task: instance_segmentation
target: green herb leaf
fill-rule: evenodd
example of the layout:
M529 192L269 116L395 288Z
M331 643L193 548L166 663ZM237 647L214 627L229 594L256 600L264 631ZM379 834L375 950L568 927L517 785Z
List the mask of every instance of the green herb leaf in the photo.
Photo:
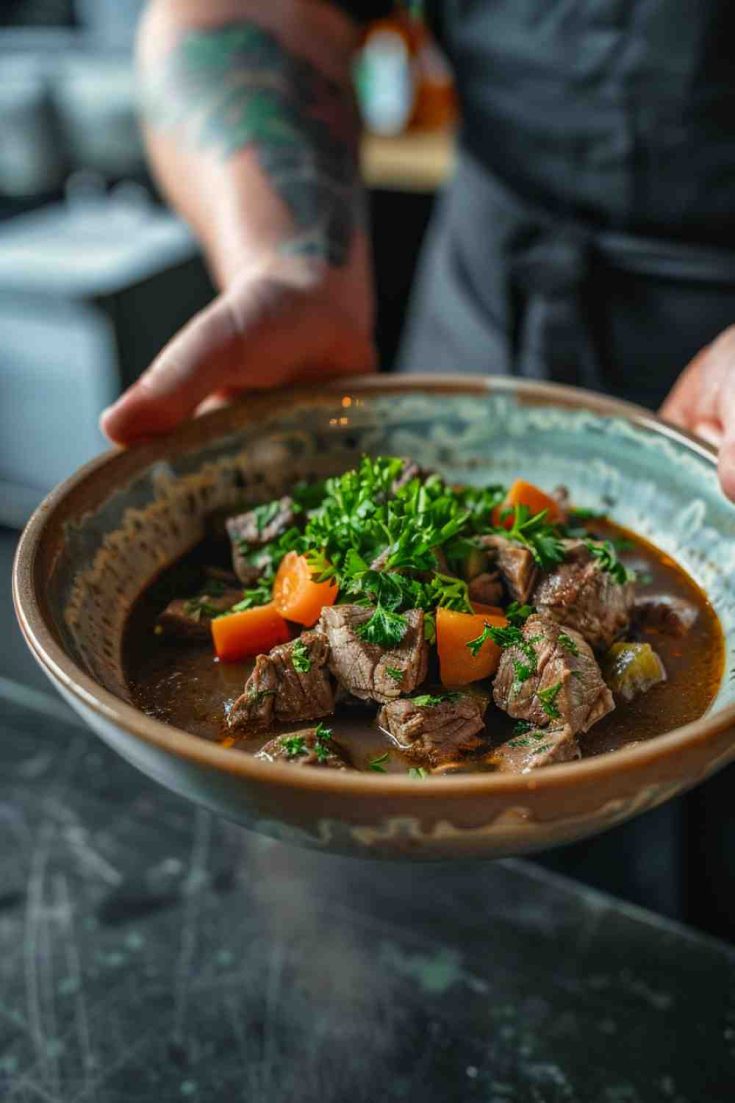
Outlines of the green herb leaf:
M602 569L611 575L616 582L621 585L635 580L635 573L631 571L619 560L616 549L612 542L608 540L600 542L585 539L584 544L598 561Z
M386 674L392 679L396 682L401 682L404 677L405 671L397 668L388 666L385 669Z
M267 604L272 599L272 588L270 584L263 584L258 586L244 591L243 599L234 605L229 610L219 615L225 615L245 611L251 608Z
M522 626L525 622L535 611L533 607L529 604L522 604L516 601L512 601L505 611L505 615L510 624L518 627Z
M408 628L408 624L405 617L378 605L371 617L357 628L357 635L366 642L371 643L386 649L391 649L395 647L401 642Z
M298 638L291 647L291 655L292 665L295 671L299 673L307 673L311 670L312 664L308 648L302 639Z
M422 767L413 767L408 770L408 776L415 780L425 780L429 775L428 771Z
M434 695L428 694L415 697L410 699L412 703L420 707L434 707L444 702L457 700L461 698L462 694L458 692L447 692Z
M390 756L388 752L385 753L369 761L368 766L369 770L376 772L380 772L385 773L386 771L383 764L389 760Z
M547 521L547 509L531 516L529 508L524 505L515 505L512 512L513 524L508 531L502 526L495 531L507 538L522 544L529 549L536 563L543 569L548 569L564 560L564 549L559 529Z
M473 657L477 657L482 647L491 636L492 627L486 624L478 636L468 641L465 646L469 649Z
M573 639L566 632L560 632L558 636L558 641L561 646L571 654L574 656L579 656L579 648Z
M258 533L261 534L264 530L275 518L278 514L281 508L279 500L275 500L255 507L252 511Z
M543 710L550 719L560 719L561 715L556 703L557 698L561 689L562 682L558 680L555 684L537 692L537 696Z
M323 722L320 722L315 729L315 738L314 751L318 761L322 763L327 760L332 752L330 745L333 733L332 729L328 728Z
M305 737L298 735L292 736L285 736L281 738L281 745L284 749L288 758L293 758L308 753L305 743Z

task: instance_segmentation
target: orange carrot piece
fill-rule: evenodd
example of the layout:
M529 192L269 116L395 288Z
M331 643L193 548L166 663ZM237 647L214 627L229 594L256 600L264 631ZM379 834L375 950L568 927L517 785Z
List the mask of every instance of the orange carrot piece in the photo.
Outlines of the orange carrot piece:
M285 556L280 565L273 585L273 604L281 615L288 620L309 627L313 626L319 618L323 607L334 604L339 591L337 586L332 579L325 582L315 582L312 578L311 570L305 557L292 551Z
M290 638L289 628L285 620L271 602L264 605L214 618L210 624L216 653L220 661L229 662L241 660L247 657L267 652L277 644L287 642Z
M477 654L473 655L467 644L481 635L485 626L504 627L509 623L499 610L485 612L486 606L472 606L476 611L472 614L459 612L445 608L438 608L436 615L437 648L439 658L441 682L446 686L460 686L489 677L497 671L502 649L489 638L483 643Z
M564 519L564 514L558 502L552 497L534 485L518 478L510 487L504 500L493 512L493 524L510 529L513 525L513 516L511 515L503 519L502 515L504 511L519 505L527 506L532 516L543 510L547 510L547 520L552 524L561 523Z

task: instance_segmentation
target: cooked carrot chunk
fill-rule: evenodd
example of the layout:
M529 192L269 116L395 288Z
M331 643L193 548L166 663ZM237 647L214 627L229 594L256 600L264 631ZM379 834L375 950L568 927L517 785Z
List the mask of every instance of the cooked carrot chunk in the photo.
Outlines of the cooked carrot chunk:
M284 557L277 572L273 589L273 603L280 614L286 619L308 627L313 626L319 618L322 608L334 604L339 592L336 584L331 580L324 582L313 581L311 569L305 557L291 551Z
M271 601L270 603L215 618L210 625L216 653L219 659L226 662L242 660L247 657L267 652L277 644L287 642L290 637L288 625Z
M503 513L519 505L527 506L531 515L537 514L543 510L547 510L547 519L550 524L559 524L565 519L558 501L533 484L529 483L522 479L517 479L510 487L503 502L493 510L493 523L511 530L513 523L513 514L503 518Z
M436 616L437 643L441 682L447 686L460 686L489 677L497 671L501 655L501 648L488 637L477 649L475 655L468 644L481 636L486 626L503 627L509 623L500 610L493 607L473 605L475 612L470 614L439 607Z

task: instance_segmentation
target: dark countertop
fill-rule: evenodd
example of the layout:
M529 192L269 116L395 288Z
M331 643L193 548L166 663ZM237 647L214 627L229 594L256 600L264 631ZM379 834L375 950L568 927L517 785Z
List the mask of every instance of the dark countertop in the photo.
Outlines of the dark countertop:
M522 862L415 866L330 858L249 835L157 787L105 748L50 696L30 690L15 693L0 685L0 1098L6 1103L162 1103L191 1100L255 1103L454 1103L713 1103L732 1099L735 1080L735 950Z

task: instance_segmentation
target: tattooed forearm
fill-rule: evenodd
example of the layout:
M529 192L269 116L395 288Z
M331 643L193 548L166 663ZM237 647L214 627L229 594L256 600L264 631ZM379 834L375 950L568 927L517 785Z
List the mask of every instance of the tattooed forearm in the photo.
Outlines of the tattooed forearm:
M254 150L263 173L288 210L294 225L294 236L283 246L288 251L324 258L334 265L345 264L360 208L355 143L356 130L350 98L346 90L323 76L311 63L288 52L273 35L251 22L188 31L157 72L147 75L144 90L144 112L152 126L178 127L188 140L228 158L249 146Z

